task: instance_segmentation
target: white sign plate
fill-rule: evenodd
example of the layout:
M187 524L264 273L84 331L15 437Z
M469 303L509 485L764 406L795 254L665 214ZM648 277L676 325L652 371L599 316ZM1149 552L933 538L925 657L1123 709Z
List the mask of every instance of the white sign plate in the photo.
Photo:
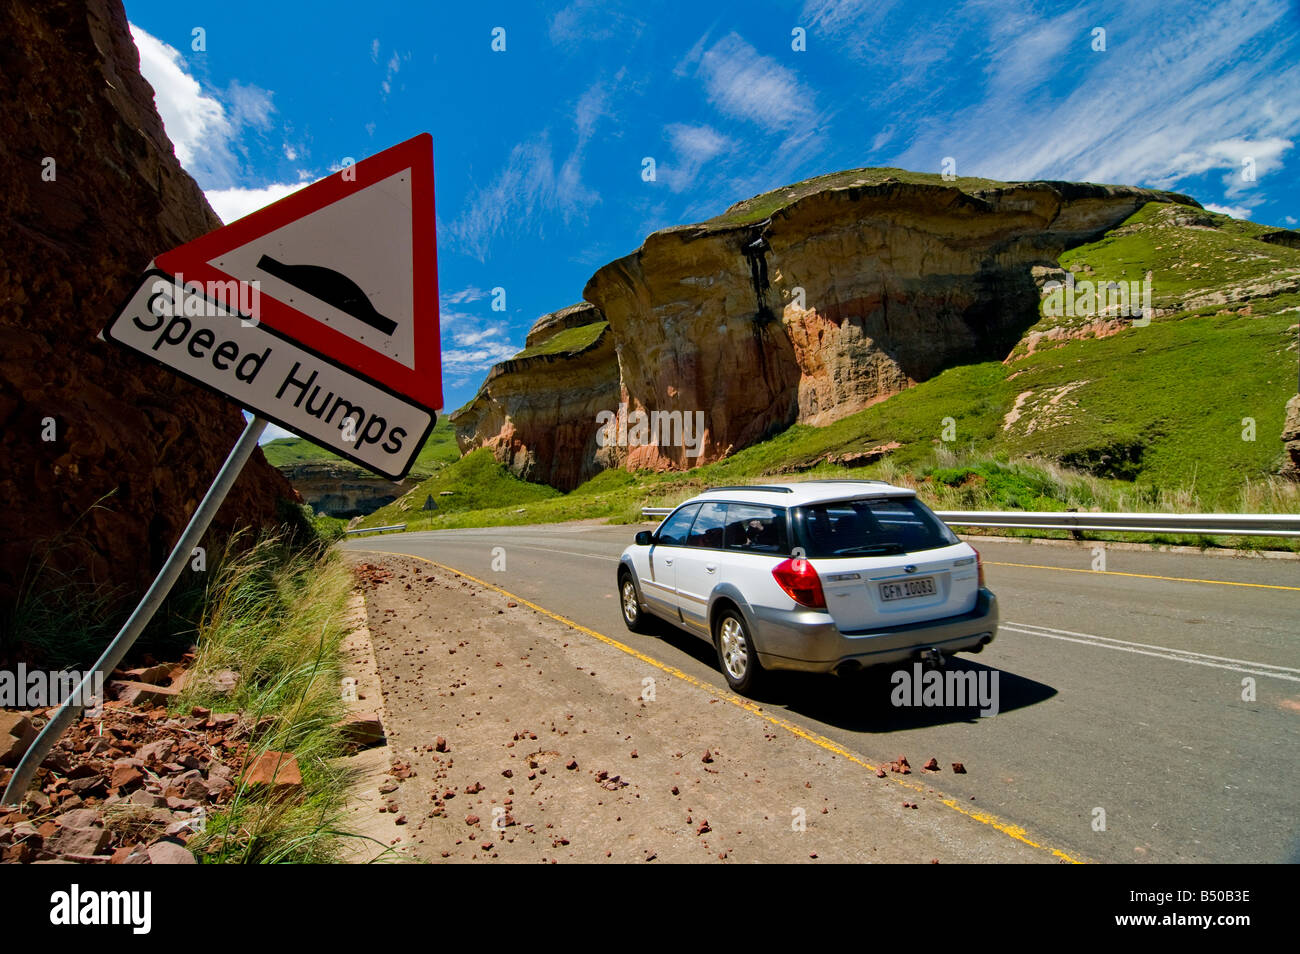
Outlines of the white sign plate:
M137 352L195 382L230 397L244 407L355 462L395 480L404 477L436 420L431 411L295 342L261 322L243 317L231 307L232 299L222 301L199 294L196 286L178 286L167 273L151 270L104 333L106 337Z

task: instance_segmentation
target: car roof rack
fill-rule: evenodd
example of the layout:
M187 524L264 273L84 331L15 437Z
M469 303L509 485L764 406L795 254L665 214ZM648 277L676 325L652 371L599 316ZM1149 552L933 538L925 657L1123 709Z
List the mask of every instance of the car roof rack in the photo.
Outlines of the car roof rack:
M726 485L724 486L712 487L704 492L735 491L760 491L778 493L793 493L792 488L773 485Z
M841 478L814 478L796 483L868 483L889 484L887 480L860 478L861 479Z

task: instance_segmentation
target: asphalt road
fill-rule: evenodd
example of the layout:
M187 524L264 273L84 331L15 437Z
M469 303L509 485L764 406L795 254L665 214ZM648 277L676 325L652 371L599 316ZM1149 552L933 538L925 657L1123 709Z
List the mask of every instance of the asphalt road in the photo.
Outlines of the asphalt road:
M998 675L1000 712L984 719L973 709L894 707L888 672L852 679L791 675L775 680L760 705L877 763L905 754L915 768L933 755L943 768L932 784L965 803L970 797L1038 843L1086 860L1117 862L1297 862L1300 854L1300 562L1116 549L1105 552L1105 570L1098 572L1091 549L976 540L985 561L988 584L999 596L1003 624L994 643L978 656L958 656L955 666ZM408 554L436 561L484 580L725 689L711 645L670 628L651 636L626 632L615 595L616 559L638 527L568 524L395 534L347 540L345 548ZM948 766L962 761L969 773L953 775ZM1254 701L1242 699L1251 681Z

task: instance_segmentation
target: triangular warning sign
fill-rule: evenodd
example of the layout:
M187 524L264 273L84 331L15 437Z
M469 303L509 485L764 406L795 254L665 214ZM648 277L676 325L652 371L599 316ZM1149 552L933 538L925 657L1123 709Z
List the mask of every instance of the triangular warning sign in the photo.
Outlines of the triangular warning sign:
M256 283L254 318L314 352L434 411L442 408L432 141L425 133L342 170L241 219L158 257L157 267L185 283L198 282L209 288L228 282Z

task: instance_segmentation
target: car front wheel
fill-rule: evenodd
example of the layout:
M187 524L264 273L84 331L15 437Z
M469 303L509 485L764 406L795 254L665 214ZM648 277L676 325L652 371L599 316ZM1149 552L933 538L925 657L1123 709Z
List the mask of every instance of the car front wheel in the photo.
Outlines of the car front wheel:
M644 633L648 631L650 625L645 612L640 603L636 586L629 572L625 572L619 575L619 593L623 619L628 630L635 633Z
M728 684L734 691L746 695L752 694L764 678L764 672L755 652L746 624L738 611L733 609L726 609L718 616L715 628L715 640L721 669Z

